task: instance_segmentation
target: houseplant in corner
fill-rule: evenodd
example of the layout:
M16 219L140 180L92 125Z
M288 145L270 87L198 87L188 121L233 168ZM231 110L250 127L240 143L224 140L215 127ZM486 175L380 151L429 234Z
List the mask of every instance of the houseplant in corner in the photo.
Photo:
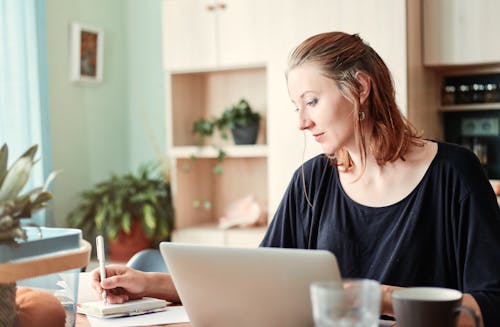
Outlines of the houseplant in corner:
M33 227L22 226L21 219L31 217L35 213L45 207L47 202L52 199L52 194L47 190L48 185L55 175L54 173L49 176L44 187L37 187L22 194L21 193L28 181L32 168L36 161L34 157L38 149L37 145L32 146L23 154L8 168L8 148L5 143L0 150L0 276L0 325L11 326L15 324L16 315L15 298L17 280L38 275L41 269L36 269L30 265L32 257L38 254L43 254L47 257L53 252L60 251L61 248L55 249L54 244L50 242L50 237L45 237L42 233L42 228L36 227L38 232L32 235L31 231ZM74 238L78 244L80 234L74 234L78 237ZM19 263L13 263L17 259L24 259ZM21 270L16 270L21 266L25 268Z
M174 213L168 168L162 175L159 165L148 164L140 166L137 174L130 173L112 176L107 180L96 184L91 188L81 193L80 202L68 215L68 221L71 226L83 229L85 239L95 239L96 234L103 234L108 242L108 251L110 259L114 261L126 261L135 253L142 249L156 246L161 241L169 239L174 221Z
M47 201L52 200L52 194L47 191L47 186L36 188L22 195L19 194L27 182L29 178L31 170L35 162L34 157L37 151L37 144L31 147L7 170L8 152L8 148L5 143L0 150L0 243L15 243L16 239L23 240L27 239L26 231L21 227L21 218L29 218L37 211L45 207Z

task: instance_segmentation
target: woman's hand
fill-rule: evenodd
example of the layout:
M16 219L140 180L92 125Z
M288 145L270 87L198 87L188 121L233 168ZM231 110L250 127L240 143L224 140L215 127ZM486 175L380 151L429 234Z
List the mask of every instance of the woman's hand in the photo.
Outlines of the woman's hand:
M106 267L106 279L100 281L100 275L99 268L94 269L91 273L91 286L97 293L100 298L102 290L106 290L107 299L109 303L122 303L129 300L141 298L145 296L160 298L173 303L180 303L180 299L172 280L170 274L155 272L144 272L133 269L123 265L110 265Z
M396 290L402 288L400 287L385 285L381 285L381 314L383 315L394 316L393 305L392 296L392 292Z
M132 299L137 299L146 296L147 274L143 272L133 269L123 265L110 265L106 267L106 278L102 282L100 279L100 275L99 268L94 269L91 273L91 286L97 293L100 297L103 290L106 290L107 300L110 303L122 303Z

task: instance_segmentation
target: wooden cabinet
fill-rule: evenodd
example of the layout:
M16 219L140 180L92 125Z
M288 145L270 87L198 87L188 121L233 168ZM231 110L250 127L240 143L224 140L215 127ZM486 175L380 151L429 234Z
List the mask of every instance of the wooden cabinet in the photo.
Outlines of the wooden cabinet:
M169 70L178 71L188 70L195 71L226 67L254 65L264 63L265 49L268 17L265 10L266 0L226 0L222 1L206 0L163 0L163 21L164 67Z
M423 0L424 60L426 65L431 66L487 64L500 62L500 39L497 35L498 27L498 14L500 10L500 2L495 0L478 0L474 1L462 0Z
M169 70L178 69L215 67L217 61L216 46L215 14L213 10L209 10L208 7L214 1L192 0L164 0L162 9L163 35L163 47L164 67Z
M173 237L175 241L222 245L257 246L262 238L265 230L261 228L252 228L244 230L221 230L217 228L218 220L231 203L248 195L252 195L263 211L262 217L265 225L267 221L267 139L266 135L267 95L266 66L257 66L219 70L180 73L166 72L167 100L167 123L169 155L172 159L172 183L174 191L174 203L176 211L176 230ZM192 133L193 121L203 117L219 116L226 107L236 102L241 98L246 98L254 110L260 112L262 119L256 145L234 145L232 140L222 140L216 133L210 142L223 148L227 155L222 164L222 174L213 173L213 168L218 162L217 158L218 152L210 145L200 147L195 144L195 139ZM237 235L241 235L241 242L237 241Z

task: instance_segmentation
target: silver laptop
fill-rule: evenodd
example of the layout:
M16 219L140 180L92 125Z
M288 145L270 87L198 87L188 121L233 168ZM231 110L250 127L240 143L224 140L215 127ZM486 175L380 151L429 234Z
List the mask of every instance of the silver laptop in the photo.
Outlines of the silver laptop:
M218 247L161 242L160 249L193 327L267 327L275 327L279 326L296 327L314 326L313 322L309 289L311 282L321 280L340 280L340 274L335 256L327 251L272 248L238 248Z

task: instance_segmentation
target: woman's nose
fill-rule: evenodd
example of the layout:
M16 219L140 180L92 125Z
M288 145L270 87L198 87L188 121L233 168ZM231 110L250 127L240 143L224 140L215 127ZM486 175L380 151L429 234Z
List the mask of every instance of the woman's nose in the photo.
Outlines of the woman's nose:
M299 116L299 121L298 126L299 130L305 130L311 127L312 123L312 121L305 115L301 113Z

